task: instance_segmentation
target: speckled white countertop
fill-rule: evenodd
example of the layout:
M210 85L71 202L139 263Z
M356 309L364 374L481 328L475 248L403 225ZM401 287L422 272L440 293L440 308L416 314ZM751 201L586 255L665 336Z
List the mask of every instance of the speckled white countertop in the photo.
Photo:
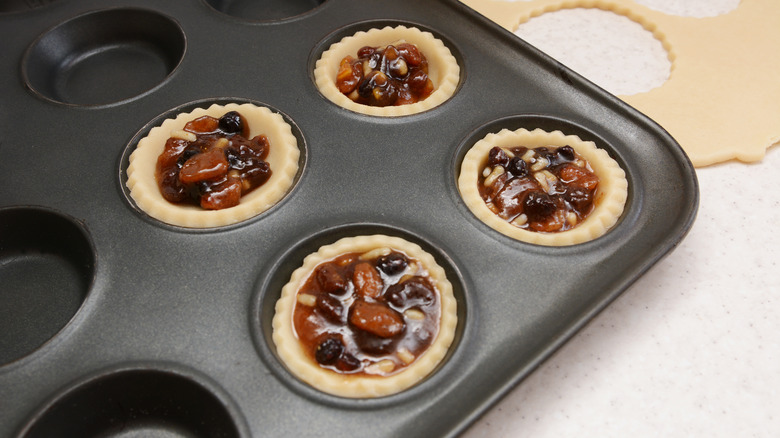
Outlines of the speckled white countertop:
M696 169L700 187L700 206L694 226L678 248L656 265L554 355L465 432L464 437L553 437L584 436L613 437L780 437L780 216L780 149L776 144L759 164L732 162ZM606 50L598 39L608 40L614 28L587 15L545 18L548 22L531 20L517 33L611 92L628 94L625 87L651 87L667 60L650 54L631 65L603 63L593 71L578 70L575 58L598 59L598 52ZM637 0L647 6L682 11L680 15L734 8L739 0ZM551 38L569 18L579 25L592 20L605 32L573 50L572 42ZM625 47L650 47L655 44L641 36L621 35L620 39L636 38ZM591 50L592 57L581 52Z

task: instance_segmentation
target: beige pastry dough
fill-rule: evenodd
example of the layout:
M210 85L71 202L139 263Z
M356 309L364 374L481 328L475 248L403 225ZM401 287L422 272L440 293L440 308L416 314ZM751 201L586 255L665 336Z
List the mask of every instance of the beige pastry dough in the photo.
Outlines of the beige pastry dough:
M648 92L619 97L656 121L678 141L695 166L704 166L733 159L749 162L762 160L767 148L780 141L780 81L778 77L780 64L780 0L742 0L736 9L724 15L702 18L674 16L653 10L629 0L538 0L514 2L489 0L460 0L510 31L532 18L545 13L568 8L595 8L611 11L637 22L662 42L673 65L668 82Z
M383 235L370 235L344 238L332 244L324 246L304 259L303 265L294 271L289 282L283 287L281 296L276 305L276 311L273 321L273 340L280 358L289 370L301 380L324 392L347 398L369 398L390 395L407 389L426 377L441 363L453 341L457 324L457 306L451 283L447 280L444 270L438 265L433 257L417 245L400 238ZM297 304L297 292L318 265L344 254L356 252L363 253L384 248L390 248L404 253L421 264L428 271L429 277L438 291L441 308L438 334L427 350L412 363L395 374L384 376L342 374L322 367L307 355L297 337L293 322L293 313Z
M136 205L150 216L168 224L192 228L208 228L228 225L240 222L263 212L278 202L291 188L298 169L299 151L296 139L290 127L279 114L268 109L250 104L235 104L231 103L223 106L215 104L206 109L198 108L189 113L183 113L172 119L166 119L160 126L153 128L147 136L140 140L130 157L127 172L127 186ZM187 122L202 116L207 115L217 118L230 111L237 111L242 114L249 125L250 137L260 134L266 135L270 145L269 153L266 161L270 164L272 175L266 183L243 196L239 204L233 207L220 210L206 210L194 205L174 204L164 199L159 190L155 176L157 159L172 131L181 130Z
M330 46L316 63L314 77L317 87L326 98L338 105L352 111L369 115L390 117L414 114L428 110L442 104L454 94L460 78L460 67L449 49L429 32L425 32L413 27L397 26L358 32ZM357 51L363 46L382 47L399 41L403 41L416 45L428 61L428 75L435 87L433 93L424 100L411 104L382 107L375 107L356 103L340 92L336 85L336 77L341 60L347 56L356 56Z
M497 133L492 133L475 143L465 156L462 163L458 183L460 193L467 207L483 222L500 233L520 241L547 246L562 246L576 244L592 240L606 233L620 218L627 198L627 182L624 171L603 149L599 149L593 142L585 141L574 135L565 135L559 131L549 132L538 129L531 131L522 128L515 131L503 130ZM494 147L510 148L516 146L525 146L529 148L548 146L561 147L566 145L570 146L587 161L599 179L599 183L594 200L594 209L582 222L570 230L554 233L541 233L519 228L506 221L495 214L487 207L478 190L478 175L484 169L490 149Z

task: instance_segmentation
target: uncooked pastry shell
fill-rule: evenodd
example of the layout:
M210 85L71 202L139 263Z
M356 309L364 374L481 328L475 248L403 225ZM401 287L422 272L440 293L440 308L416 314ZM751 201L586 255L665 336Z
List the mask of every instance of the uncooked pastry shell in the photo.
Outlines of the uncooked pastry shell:
M565 135L559 131L548 132L538 129L531 131L522 128L515 131L504 129L497 133L491 133L474 144L464 157L458 181L458 187L462 198L469 209L483 222L500 233L520 241L547 246L561 246L577 244L595 239L605 234L620 218L627 198L627 182L624 170L608 154L605 150L598 148L592 141L584 141L573 135ZM478 190L478 176L485 167L490 149L495 146L506 148L521 146L532 148L544 146L562 147L566 145L570 146L591 165L592 170L599 178L599 185L597 189L594 209L586 219L570 230L554 233L541 233L519 228L509 223L495 214L487 207Z
M373 29L358 32L333 44L322 55L315 65L314 77L317 87L326 98L338 105L349 110L368 115L392 117L419 113L438 106L453 96L459 82L460 68L455 58L447 47L430 33L413 27L400 26L394 27L387 26L381 29ZM435 87L434 92L425 99L416 103L396 106L376 107L356 103L340 92L336 85L336 77L341 60L347 56L356 56L358 50L363 46L382 47L399 41L403 41L416 45L428 60L429 76Z
M304 259L303 265L294 271L289 282L283 287L281 297L277 302L273 325L273 340L280 358L290 371L300 379L317 389L330 394L350 398L370 398L390 395L407 389L426 377L437 367L446 355L453 341L457 324L457 306L451 283L447 280L444 270L438 265L433 257L417 245L401 238L379 235L348 237L324 246ZM385 246L403 252L423 264L440 294L441 316L438 335L429 348L410 365L399 372L389 376L372 376L341 374L321 367L308 357L295 335L293 327L293 313L298 291L318 265L346 253L355 252L361 253Z
M237 223L260 214L278 202L291 188L298 169L298 162L300 153L297 142L289 124L285 122L281 115L266 108L247 103L241 105L232 103L225 105L212 104L208 109L198 108L189 113L182 113L173 119L167 119L159 126L152 129L147 136L140 140L135 151L131 154L127 174L127 186L136 205L150 216L168 224L191 228L206 228L223 226ZM183 129L186 123L199 117L206 115L218 118L230 111L238 111L248 123L250 132L249 138L261 134L266 135L271 146L266 160L270 165L273 174L266 183L243 196L237 206L219 210L206 210L194 205L176 204L170 203L162 197L155 176L157 159L172 131Z

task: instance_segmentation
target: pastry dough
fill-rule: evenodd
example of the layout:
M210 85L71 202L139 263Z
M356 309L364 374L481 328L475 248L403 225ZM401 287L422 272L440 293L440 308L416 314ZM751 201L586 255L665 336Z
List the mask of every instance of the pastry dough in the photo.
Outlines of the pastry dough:
M457 324L457 306L451 283L447 280L444 270L438 265L433 257L417 245L397 237L382 235L370 235L344 238L332 244L321 247L318 251L306 257L302 266L294 271L289 282L283 287L281 296L276 305L276 311L273 321L273 339L279 357L289 370L297 377L320 391L348 398L367 398L384 396L399 392L412 386L430 374L444 359L453 341ZM345 374L322 367L306 353L295 332L293 318L299 289L313 273L316 267L341 255L351 253L363 253L384 248L390 248L405 254L411 259L422 264L439 295L440 315L438 334L425 352L418 356L414 362L393 374L382 376L359 374Z
M281 115L267 108L246 103L241 105L232 103L223 106L215 104L207 108L197 108L189 113L182 113L171 119L166 119L160 126L152 128L148 135L140 140L136 148L130 156L126 184L136 205L150 216L163 222L173 225L192 228L206 228L224 226L240 222L263 212L278 202L291 188L298 170L298 164L300 153L296 139L292 132L290 125L285 122ZM266 135L270 145L266 161L270 164L272 175L264 184L242 197L239 205L221 210L206 210L193 205L171 203L164 199L159 190L156 180L156 167L157 159L172 131L181 130L187 122L206 115L218 118L230 111L238 111L246 119L250 132L250 137L260 134Z
M490 0L460 0L510 31L515 31L519 25L541 14L569 8L597 8L628 17L653 34L668 51L672 66L670 77L663 85L647 92L619 97L655 120L679 142L695 166L699 167L734 159L749 162L762 160L766 150L780 140L780 83L778 72L780 67L780 0L742 0L736 9L720 16L700 18L667 15L628 0L538 0L514 2Z
M420 113L442 104L454 94L460 79L460 68L455 58L441 40L435 38L432 34L413 27L400 26L388 27L380 29L371 29L365 32L361 31L330 46L316 63L314 77L317 87L326 98L338 105L352 111L369 115L390 117ZM353 101L339 91L336 85L336 77L341 60L347 56L355 57L358 50L363 46L383 47L398 41L403 41L416 45L428 61L428 76L434 84L435 90L426 99L412 104L382 107L377 107L359 104Z
M531 131L522 128L515 131L503 130L497 133L492 133L477 142L464 156L458 181L459 191L467 207L483 222L500 233L520 241L547 246L560 246L576 244L592 240L604 234L615 224L622 214L627 197L627 182L624 170L608 154L605 150L597 148L594 142L584 141L573 135L564 135L561 131L548 132L538 129ZM569 145L588 162L599 179L599 183L594 200L594 209L582 222L572 229L555 233L541 233L518 228L493 213L486 205L480 194L477 186L479 173L484 169L490 149L494 147L510 148L514 146L524 146L531 148L546 146L562 147Z

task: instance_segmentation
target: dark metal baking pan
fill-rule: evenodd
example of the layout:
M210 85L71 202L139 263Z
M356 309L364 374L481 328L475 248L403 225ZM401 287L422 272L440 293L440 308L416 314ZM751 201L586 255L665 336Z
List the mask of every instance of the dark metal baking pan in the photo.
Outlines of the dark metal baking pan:
M250 1L61 0L52 2L17 2L0 14L0 97L0 347L0 436L60 436L77 432L105 436L146 433L167 436L307 436L327 434L389 436L449 436L462 431L676 245L692 226L699 199L694 169L678 145L661 127L568 69L456 1L302 1L267 0L267 14ZM378 231L420 243L446 269L459 303L459 325L450 355L431 376L411 389L380 399L352 400L324 394L294 378L278 360L270 336L273 307L282 285L306 254L341 237ZM255 102L281 112L293 124L301 149L301 169L292 190L279 204L257 217L229 227L196 231L161 224L137 209L124 189L128 154L153 123L176 109L230 100ZM629 184L629 201L617 225L603 237L579 245L553 248L520 243L494 231L474 217L461 200L455 184L461 159L472 144L488 132L520 127L562 131L595 141L624 167ZM417 115L389 119L360 115L335 106L318 92L312 77L313 64L327 46L345 34L386 24L410 24L432 32L450 48L461 66L461 81L454 96L441 106Z

